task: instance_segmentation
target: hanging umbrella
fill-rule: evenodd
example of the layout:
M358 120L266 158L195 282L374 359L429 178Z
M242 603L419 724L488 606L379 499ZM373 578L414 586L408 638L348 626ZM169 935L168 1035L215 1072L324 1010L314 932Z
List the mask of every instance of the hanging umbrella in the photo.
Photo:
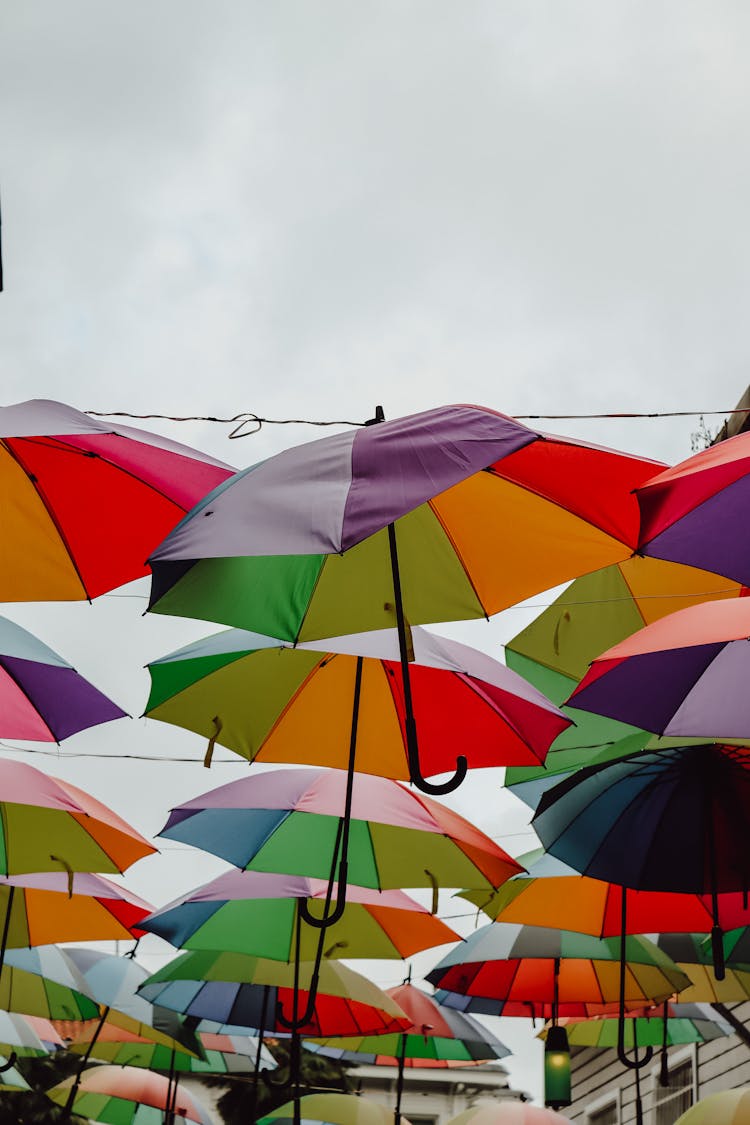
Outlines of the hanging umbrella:
M160 836L205 849L239 867L328 879L337 833L341 831L341 811L344 805L347 776L343 771L310 768L267 771L232 782L174 808ZM497 886L522 868L487 836L454 811L389 779L357 774L353 788L348 877L350 883L365 887L391 888L409 886Z
M742 749L711 743L644 752L606 765L585 768L544 795L532 823L546 849L582 873L635 889L711 895L714 955L717 971L721 972L722 953L718 895L724 892L746 891L750 885L750 863L744 841L750 808L750 754Z
M295 645L239 630L231 630L190 645L149 665L152 685L145 715L194 730L251 760L267 762L297 762L346 768L349 762L357 771L409 780L405 732L404 691L395 629ZM543 695L499 662L476 650L416 627L411 630L414 660L410 664L412 700L419 715L422 765L429 776L453 769L457 746L466 746L469 767L540 763L553 739L570 722Z
M354 1095L334 1093L304 1095L298 1099L299 1105L298 1111L303 1122L316 1122L325 1125L393 1125L393 1113L379 1103ZM257 1121L257 1125L283 1125L291 1119L296 1118L294 1102L288 1102ZM408 1125L406 1119L402 1118L403 1122Z
M733 1089L721 1091L700 1099L675 1121L674 1125L746 1125L750 1118L750 1085Z
M150 915L142 922L143 928L180 947L197 950L225 950L286 961L293 960L297 949L301 960L315 960L318 932L304 929L298 936L299 900L324 900L329 886L323 880L261 872L230 871ZM420 950L456 940L457 934L400 890L377 891L351 885L343 918L330 926L326 938L330 957L405 958Z
M259 1030L261 1034L285 1032L285 1026L278 1018L278 1012L291 1010L295 966L277 960L224 951L194 950L182 954L157 971L140 986L139 993L150 1002L180 1012L193 1019L210 1020L220 1024ZM399 1029L404 1024L404 1014L396 1001L365 977L336 960L324 960L320 966L317 996L308 1029L300 1029L310 1035L367 1034ZM299 966L300 1005L307 1007L307 994L314 972L314 962L302 961Z
M43 1057L59 1049L64 1049L65 1044L51 1023L46 1020L4 1011L0 1011L0 1052L12 1058Z
M702 1005L707 1011L703 1017L667 1016L666 1025L661 1015L655 1013L651 1016L627 1014L625 1037L627 1048L649 1046L657 1048L707 1042L723 1038L733 1033L732 1026L712 1012L708 1005ZM611 1018L576 1020L565 1018L558 1022L565 1027L570 1047L586 1047L604 1050L616 1049L618 1037L618 1020ZM546 1038L547 1028L540 1033L540 1038ZM677 1005L684 1008L699 1007L698 1005Z
M538 1107L515 1100L504 1100L495 1105L473 1107L450 1119L445 1125L571 1125L569 1119L550 1109Z
M567 1015L567 1003L611 1004L617 1000L619 989L619 941L542 927L494 923L479 929L448 953L426 978L439 989L494 1003L494 1009L488 1004L471 1005L475 1011L493 1014L509 1014L508 1001L525 1005L525 1016L553 1016L553 1006L557 1006L559 1015ZM664 1000L687 985L689 979L659 948L643 937L629 936L626 941L625 998L629 1006ZM443 1001L442 990L436 998Z
M145 431L95 419L61 403L45 400L34 400L0 408L0 484L4 498L4 549L0 566L0 601L90 599L147 573L144 562L151 550L201 497L232 474L228 467L204 454Z
M174 1114L177 1122L195 1121L200 1125L211 1125L211 1118L193 1094L178 1084L177 1088L164 1076L139 1068L103 1065L94 1067L83 1076L72 1104L77 1116L112 1125L161 1125L163 1114ZM68 1103L71 1092L75 1088L73 1079L68 1079L47 1091L47 1096L53 1101L64 1106Z
M59 941L126 940L143 934L138 924L153 908L133 893L100 876L85 872L45 872L0 877L0 926L2 930L2 944L0 948L0 965L6 948L41 945Z
M175 1074L183 1073L198 1074L255 1075L255 1055L260 1053L260 1060L265 1068L274 1069L276 1064L270 1052L255 1038L247 1036L201 1033L199 1037L205 1057L199 1058L185 1051L154 1042L106 1024L90 1054L90 1058L120 1066L131 1066ZM73 1054L84 1054L91 1040L92 1028L84 1028L66 1047Z
M690 986L681 993L680 1000L685 1002L718 1004L720 1008L727 1003L733 1003L750 999L750 960L747 954L747 926L723 934L724 976L718 981L713 970L713 951L711 942L701 933L667 933L656 935L654 939L660 948L676 961L690 980Z
M77 787L63 780L51 777L24 763L2 759L0 763L0 819L2 823L0 834L0 874L9 875L46 871L81 871L122 872L138 859L155 851L154 847L111 810Z
M750 714L745 687L750 662L746 656L750 634L750 599L744 598L727 602L713 602L684 609L645 628L601 655L572 696L574 706L639 723L649 730L670 736L739 739L750 738Z
M426 781L421 771L409 672L409 625L485 616L553 584L630 555L634 530L634 506L629 490L653 473L654 466L635 458L536 433L509 418L478 407L445 407L386 423L379 408L375 425L289 450L234 477L230 485L209 495L153 554L151 610L214 620L295 642L397 625L404 690L405 726L411 779L426 792L447 792L461 783L468 765L465 756L458 756L454 778L438 785Z
M638 549L642 554L701 567L747 585L750 579L747 533L740 514L744 509L749 479L747 471L750 435L743 433L712 446L643 482L636 492L641 514L641 526Z
M583 876L555 856L538 850L518 858L528 870L528 874L515 876L489 895L481 891L464 891L458 896L471 902L492 921L563 928L602 937L618 936L621 931L621 911L622 887L618 884ZM711 895L633 890L627 894L627 931L634 934L658 932L711 930L714 923ZM750 924L750 906L741 891L718 895L718 913L721 925L726 929Z
M32 741L57 742L92 726L126 716L124 712L83 677L61 657L32 634L6 618L0 617L0 737Z
M0 972L0 1009L14 1013L51 1019L76 1020L99 1019L100 1007L91 996L87 983L65 952L59 949L54 961L46 965L47 973L43 974L28 950L9 950L6 956L6 962ZM26 967L16 966L10 963L17 957L24 962Z

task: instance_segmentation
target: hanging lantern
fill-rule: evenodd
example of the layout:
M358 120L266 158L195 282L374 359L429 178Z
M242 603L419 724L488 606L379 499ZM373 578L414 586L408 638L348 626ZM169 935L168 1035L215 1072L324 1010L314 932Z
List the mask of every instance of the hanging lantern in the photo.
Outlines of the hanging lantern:
M559 1026L551 1026L547 1033L544 1056L544 1075L545 1105L555 1110L571 1104L571 1080L570 1053L566 1029Z

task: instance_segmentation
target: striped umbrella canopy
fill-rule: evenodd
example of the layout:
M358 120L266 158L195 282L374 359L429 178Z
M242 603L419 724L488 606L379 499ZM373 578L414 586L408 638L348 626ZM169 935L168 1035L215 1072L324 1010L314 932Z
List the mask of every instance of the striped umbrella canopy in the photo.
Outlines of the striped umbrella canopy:
M702 933L667 933L655 935L654 939L659 948L675 961L690 979L690 986L680 994L680 1001L695 1003L731 1003L750 999L750 957L747 950L748 932L747 926L722 934L724 962L724 978L717 979L713 962L714 949L711 939Z
M142 923L143 928L182 948L237 952L289 962L297 957L303 961L315 961L319 931L306 927L301 928L300 945L296 946L297 919L301 900L325 901L328 891L328 881L253 871L230 871L150 915ZM456 940L457 935L424 907L399 890L378 891L360 887L349 887L346 906L341 919L326 928L327 957L405 958L421 950Z
M393 1112L383 1105L360 1096L336 1093L307 1094L299 1099L299 1119L303 1122L315 1122L324 1125L393 1125ZM295 1109L294 1102L288 1102L258 1120L258 1125L282 1125L295 1117ZM401 1121L408 1125L408 1121L402 1117Z
M0 601L70 600L89 599L146 574L144 560L157 543L204 494L232 474L230 468L202 453L146 431L95 419L60 402L35 400L0 408L0 488L4 497L4 548L0 562Z
M458 896L471 902L493 921L565 928L602 937L613 937L621 932L623 888L618 884L583 876L561 860L540 849L519 857L529 873L514 877L490 894L480 891L464 891ZM710 895L631 890L627 892L627 931L636 934L658 932L711 930L713 923L713 905ZM721 922L727 929L750 924L750 907L742 891L718 895L718 913ZM750 963L750 948L746 960Z
M92 996L88 984L73 962L62 949L57 950L54 958L47 959L44 969L40 966L35 950L15 949L8 951L0 975L0 1009L29 1016L37 1016L45 1019L82 1020L99 1018L100 1006Z
M287 1030L278 1017L279 1011L292 1011L295 968L286 962L224 951L194 950L182 954L157 971L140 986L139 993L153 1003L181 1012L192 1019L209 1020L219 1024L278 1033ZM365 977L336 960L323 960L320 965L316 999L310 1022L301 1029L306 1034L367 1034L399 1029L404 1025L405 1015L395 1000ZM306 1011L310 984L315 971L315 962L303 961L299 965L300 998L297 1007Z
M442 1003L485 1014L519 1014L551 1017L556 1004L560 1015L576 1014L575 1006L570 1012L565 1005L614 1003L619 995L620 941L541 927L494 923L478 930L447 954L437 966L427 974L427 979L440 990L436 998ZM661 949L643 937L628 936L625 945L625 1000L628 1006L663 1000L687 986L689 979ZM454 1004L448 994L458 994L470 999L469 1005Z
M343 770L293 768L247 776L192 799L173 809L161 836L208 850L240 868L328 879L345 801L347 776ZM361 887L380 888L458 886L498 886L522 867L470 822L438 802L389 779L367 775L354 776L348 856L348 881Z
M77 871L122 872L138 859L155 851L154 847L114 812L79 788L22 762L2 760L0 764L0 874L11 875L44 871Z
M419 1065L424 1061L453 1063L482 1061L507 1057L510 1052L503 1044L475 1019L442 1005L431 996L408 982L387 991L410 1019L410 1026L405 1031L366 1036L326 1038L318 1040L322 1053L334 1058L381 1065L396 1065L402 1055L405 1065Z
M90 1053L90 1058L120 1066L134 1066L167 1073L250 1075L255 1074L255 1059L258 1054L264 1068L275 1069L276 1063L269 1051L254 1037L203 1032L199 1034L204 1056L200 1058L183 1050L168 1047L106 1024ZM94 1031L89 1027L81 1030L77 1038L66 1045L73 1054L86 1054Z
M203 1125L211 1125L211 1119L206 1110L190 1091L177 1084L177 1088L164 1076L141 1068L120 1066L96 1065L83 1075L73 1102L73 1110L76 1115L109 1125L162 1125L163 1115L169 1108L174 1097L175 1121L180 1124L190 1121ZM54 1102L65 1105L74 1084L74 1079L68 1079L47 1091L47 1096Z
M709 1005L686 1005L676 1005L684 1008L699 1007L706 1010L706 1016L667 1016L666 1025L661 1015L643 1016L627 1015L625 1023L625 1044L627 1048L651 1046L658 1048L713 1041L733 1034L733 1028L715 1013L709 1014L712 1010ZM597 1049L616 1049L618 1041L618 1021L614 1018L605 1018L582 1020L563 1018L558 1021L566 1030L570 1047L589 1047ZM546 1039L547 1031L547 1027L540 1033L539 1038Z
M536 592L630 555L637 530L637 509L630 491L662 467L644 459L533 431L515 420L480 406L447 406L297 446L244 471L205 498L150 556L154 575L151 610L218 621L294 642L394 626L394 596L387 527L395 526L405 618L412 624L486 617Z
M154 908L133 893L101 876L85 872L68 873L56 871L0 877L0 917L3 921L5 946L10 947L45 945L56 941L125 940L142 935L137 923Z
M195 731L254 761L297 762L346 768L350 754L352 726L356 721L356 770L393 778L409 779L404 692L397 631L388 630L295 645L240 630L231 630L194 643L149 665L152 684L145 715ZM423 768L429 776L454 769L457 746L466 746L469 767L541 763L551 742L570 722L548 699L510 669L483 653L415 626L411 631L413 655L409 670L414 711L418 721Z
M12 1054L18 1057L43 1057L55 1050L64 1048L65 1044L50 1021L44 1019L0 1010L0 1050L5 1054Z
M80 731L111 720L124 717L126 713L83 677L65 660L31 633L4 617L0 617L0 737L34 741L58 742Z

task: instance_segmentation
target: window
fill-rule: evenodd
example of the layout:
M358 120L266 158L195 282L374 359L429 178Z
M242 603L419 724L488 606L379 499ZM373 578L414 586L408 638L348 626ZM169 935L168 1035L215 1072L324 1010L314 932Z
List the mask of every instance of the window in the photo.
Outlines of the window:
M653 1104L654 1108L653 1119L654 1125L672 1125L694 1103L694 1076L693 1059L689 1058L670 1068L670 1087L661 1087L658 1083L658 1078L655 1079Z
M595 1102L586 1110L585 1125L620 1125L619 1100L619 1094L615 1092L606 1095Z

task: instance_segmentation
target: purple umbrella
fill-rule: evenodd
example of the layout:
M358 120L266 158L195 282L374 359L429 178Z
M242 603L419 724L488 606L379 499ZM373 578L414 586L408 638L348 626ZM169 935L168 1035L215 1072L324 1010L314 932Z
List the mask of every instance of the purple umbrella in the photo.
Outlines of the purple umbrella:
M123 717L127 714L90 683L62 658L33 635L6 618L0 618L0 737L34 741L58 742L81 730L115 719Z

